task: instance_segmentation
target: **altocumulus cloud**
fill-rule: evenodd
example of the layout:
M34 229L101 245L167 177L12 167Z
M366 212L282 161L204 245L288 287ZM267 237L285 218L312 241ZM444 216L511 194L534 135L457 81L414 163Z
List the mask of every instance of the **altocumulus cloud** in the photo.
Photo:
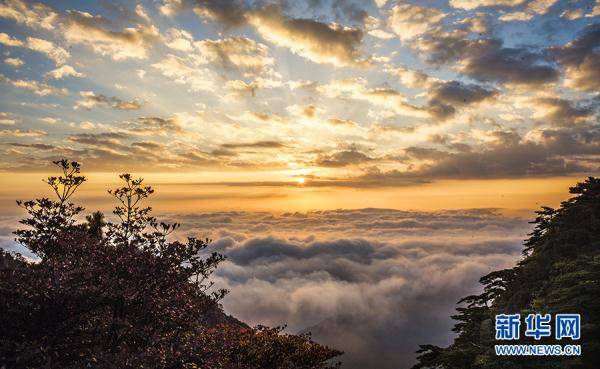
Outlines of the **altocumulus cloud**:
M219 1L210 0L194 1L180 1L166 0L161 10L168 15L183 7L191 7L196 14L202 18L216 21L228 28L233 28L245 25L250 25L263 37L274 45L288 49L294 53L317 63L326 63L341 66L353 66L364 67L370 64L369 57L362 54L360 47L362 43L363 35L362 29L342 26L334 23L325 23L309 19L299 19L286 16L281 7L275 4L250 8L243 2L235 0Z

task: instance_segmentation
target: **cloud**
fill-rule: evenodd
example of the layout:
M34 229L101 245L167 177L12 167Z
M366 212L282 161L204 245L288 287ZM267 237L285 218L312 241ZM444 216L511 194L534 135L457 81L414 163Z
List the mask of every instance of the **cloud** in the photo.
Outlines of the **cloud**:
M62 119L50 117L41 117L43 118L38 118L39 121L48 124L55 124L61 120Z
M2 32L1 34L0 32L0 43L5 45L8 46L17 47L21 47L25 44L22 41L15 38L7 34Z
M459 68L462 73L481 81L493 81L521 85L539 85L557 81L559 73L552 65L548 64L542 55L523 48L508 48L500 47L493 42L489 44L484 46L480 49L478 48L472 51L476 54L462 61Z
M331 4L331 10L337 21L347 21L353 23L357 23L362 24L369 15L367 11L363 8L364 4L357 4L356 2L345 0L334 0Z
M380 28L381 24L380 19L373 16L367 16L364 20L364 28L370 36L385 40L394 38L395 36L394 34L387 32Z
M170 134L176 134L187 135L188 133L183 127L178 117L174 116L169 118L153 117L141 117L127 126L127 132L131 134L146 136L151 136L155 135L164 136Z
M249 14L248 21L264 39L278 46L288 48L294 53L306 58L316 63L325 63L343 66L350 66L365 67L370 63L362 54L359 49L363 35L361 29L345 27L335 24L327 24L309 19L295 19L284 16L277 7L268 7Z
M507 13L498 18L501 19L499 20L506 22L524 21L528 21L534 18L535 14L536 13L530 12L519 11L517 12Z
M108 97L102 94L97 94L92 91L81 91L80 94L82 98L76 102L75 108L83 108L89 110L97 106L114 109L121 110L138 110L142 108L142 103L137 100L126 101L119 99L115 97Z
M393 7L388 20L389 25L400 38L403 41L407 41L419 36L426 32L431 26L439 22L445 17L444 13L437 9L409 4L401 4Z
M0 130L0 137L24 137L33 138L42 137L47 135L47 132L40 130L32 130L34 129L25 130L15 129L11 130L3 129L5 130Z
M368 87L366 79L360 78L351 78L340 80L333 80L328 83L316 86L316 90L322 95L331 98L352 99L365 101L375 106L383 107L392 111L396 114L422 118L428 116L426 110L408 103L405 95L397 90L386 86L382 87Z
M390 74L399 77L403 84L411 88L429 88L431 85L431 83L436 81L436 79L431 77L425 73L421 71L408 68L404 66L397 66L399 67L388 68L387 67L385 71Z
M324 167L344 167L344 166L360 164L369 162L373 159L361 152L354 149L344 150L335 152L331 154L322 154L318 156L313 165Z
M219 22L227 27L238 27L244 25L251 25L266 40L280 47L287 48L298 55L320 64L332 64L340 66L350 66L363 67L369 65L369 60L359 50L363 36L363 32L357 28L346 27L333 23L328 24L310 19L301 19L291 18L282 13L281 7L274 5L270 5L259 8L252 9L237 1L232 0L220 1L205 0L194 3L194 12L200 16Z
M439 29L429 33L417 41L416 46L426 57L430 63L436 65L451 64L462 74L484 82L496 82L504 84L528 87L533 87L556 82L559 77L559 71L553 66L552 61L546 53L529 47L504 47L502 39L488 38L474 40L469 38L467 32L461 30L447 31Z
M325 122L333 126L340 126L353 127L357 127L358 125L356 122L348 119L332 118L328 118Z
M597 1L594 7L591 12L592 13L587 14L586 17L592 17L600 15L600 3L598 2Z
M32 37L27 37L25 41L18 40L5 33L0 33L0 43L13 47L22 47L44 54L58 65L64 64L70 56L69 52L63 48L54 44L53 42L43 39Z
M336 259L342 256L348 259L361 263L368 263L373 261L373 259L381 259L394 256L393 251L382 250L378 250L371 244L364 240L339 240L335 242L315 242L305 246L295 244L269 237L264 239L254 239L247 241L241 248L233 249L227 254L236 265L248 265L258 262L278 261L284 259L306 260L318 257L332 259ZM352 281L352 276L348 275L342 279ZM380 251L378 256L376 251ZM342 272L337 274L341 276Z
M242 96L248 94L255 98L257 90L262 87L255 81L248 83L244 81L235 79L237 80L230 80L226 82L226 87L232 92L228 96L229 98Z
M68 141L79 143L95 146L107 146L116 145L120 144L120 141L124 139L128 139L130 136L124 133L118 132L102 132L98 133L81 133L72 135L68 137Z
M253 121L260 123L265 123L280 124L287 123L288 121L287 117L278 114L266 112L257 112L245 111L241 118L244 120L248 120Z
M250 324L287 325L290 332L312 331L314 339L345 351L343 367L351 369L374 368L409 368L414 361L417 344L424 342L447 344L452 339L449 328L456 301L462 296L478 292L477 278L492 270L506 267L520 258L521 240L531 228L524 219L505 217L490 209L425 212L378 209L357 209L283 213L227 211L169 215L167 221L176 220L184 225L180 234L213 238L212 250L224 253L229 259L216 270L214 278L218 286L228 288L231 292L223 301L225 310Z
M455 8L463 9L468 10L472 10L481 7L498 6L502 6L511 7L519 5L525 2L527 0L450 0L449 5Z
M228 27L237 27L246 24L248 8L243 2L236 0L200 0L194 2L194 12L198 15L221 23ZM171 1L171 3L179 2L181 7L183 0L180 1Z
M468 49L472 46L474 41L469 39L469 32L462 29L449 30L445 30L441 28L436 28L415 41L414 46L427 61L433 65L440 66L449 63L453 63L464 57L469 57L468 53ZM478 42L484 42L483 39Z
M572 101L556 97L541 97L539 98L534 98L530 100L530 105L535 111L533 118L545 123L549 123L560 126L568 126L588 121L594 114L594 109L591 105L577 104Z
M17 122L16 121L11 113L4 112L0 112L0 125L13 125Z
M478 104L482 102L498 95L498 91L473 84L466 84L456 81L450 81L448 82L440 82L434 83L434 85L428 93L428 110L433 117L442 120L446 119L454 115L458 109L469 106Z
M464 18L458 22L458 26L464 29L469 32L482 36L483 34L487 34L491 29L489 19L486 13L477 13L473 16Z
M500 17L500 20L508 22L513 21L527 21L533 18L538 15L542 15L548 13L550 9L558 0L533 0L527 4L524 10L519 11L505 14Z
M5 0L0 3L0 17L14 20L18 23L25 25L32 28L39 28L47 30L53 30L58 19L58 15L51 7L41 3L32 3L21 0Z
M63 36L68 42L85 45L89 47L96 53L105 56L109 56L115 60L121 60L130 58L139 59L146 59L150 48L154 42L158 41L159 37L158 29L152 25L145 24L127 28L120 31L114 31L106 28L107 20L101 16L95 16L89 13L80 11L71 10L66 13L66 24L64 25Z
M18 143L13 142L5 144L13 147L24 148L30 148L38 150L47 151L53 150L55 147L51 145L39 143L30 144L24 143Z
M193 50L193 44L194 40L192 35L187 31L175 28L169 28L165 35L165 45L173 49L180 51L189 51Z
M565 70L565 84L569 87L576 90L592 92L597 91L600 87L600 52L598 48L600 45L600 24L594 24L586 27L581 33L579 37L562 46L551 48L551 50L559 62Z
M377 166L362 168L362 174L350 176L340 175L306 181L303 186L347 186L356 188L413 185L441 179L515 178L538 176L552 176L596 173L600 168L597 163L597 157L600 150L600 127L572 126L568 128L536 129L522 136L513 130L481 130L475 129L470 132L470 139L475 143L453 142L447 137L439 137L437 143L446 146L444 150L417 146L409 146L392 155L381 158L364 158L359 154L348 155L348 161L356 164L372 162L373 165L381 164L383 159L401 164L403 169L380 170ZM331 163L324 162L332 167L345 165L343 155L335 162L336 156L332 154Z
M387 68L386 73L400 77L401 81L409 87L424 89L428 102L426 106L419 107L408 103L404 94L394 89L385 87L373 88L368 88L365 81L361 79L335 80L325 85L318 86L316 90L325 96L333 98L349 98L367 101L371 104L389 109L398 114L422 118L430 117L437 120L444 120L450 118L460 109L476 105L496 96L500 93L493 88L472 84L468 84L457 81L443 81L433 78L422 72L403 67Z
M572 21L575 20L582 18L584 16L584 12L583 9L568 9L561 13L561 17Z
M152 23L151 22L150 16L149 16L147 11L142 4L137 4L135 8L135 11L136 15L144 21L148 23Z
M0 81L7 83L17 88L28 90L36 94L41 96L56 95L67 95L69 91L65 88L59 88L40 82L32 80L14 79L9 78L2 74L0 74Z
M17 69L21 68L25 63L22 59L18 58L5 58L4 60L4 64L5 63L12 66Z
M65 63L70 56L70 55L64 48L57 46L53 43L49 41L42 39L31 37L27 37L26 42L26 47L32 50L40 52L46 54L50 59L54 60L57 65L61 65Z
M218 167L221 163L196 147L184 143L182 138L190 137L195 138L193 134L183 128L177 116L167 118L155 117L142 117L130 122L124 122L118 130L95 133L81 133L68 136L67 140L71 145L73 152L68 156L75 157L90 170L103 171L143 171L149 168L155 168L160 171L186 170L213 167ZM64 155L65 148L56 149L57 156ZM163 141L164 136L168 138L167 143ZM152 140L146 139L151 136Z
M275 60L269 56L269 50L266 45L257 42L247 37L231 37L215 40L208 39L199 41L194 40L193 36L188 31L172 28L167 31L165 44L173 50L184 52L185 56L177 60L177 64L184 65L188 72L208 66L222 73L233 74L237 71L247 78L257 78L261 76L277 76L272 67Z
M157 4L158 9L162 15L168 16L168 17L172 16L183 7L183 0L163 0L161 4L159 5Z
M202 57L206 58L208 62L217 64L225 69L238 69L244 72L252 75L264 73L268 68L274 64L274 59L268 56L268 49L265 45L245 37L231 37L219 40L204 40L196 42L195 46Z
M151 66L159 71L165 76L175 80L173 82L180 84L188 85L191 91L212 91L215 89L214 78L214 74L209 69L200 67L196 65L190 65L186 59L179 57L175 55L169 54L164 59L157 63L152 64Z
M408 173L403 173L404 176L426 178L504 178L539 175L561 175L577 173L591 173L600 169L593 161L586 160L594 157L600 148L600 128L596 127L590 130L568 129L551 129L541 130L530 134L524 140L513 134L506 135L503 131L491 132L495 137L494 141L485 143L483 150L453 153L447 153L432 163L423 165L418 169Z
M377 105L386 106L392 108L396 107L399 108L406 104L406 99L405 95L394 89L385 87L378 87L374 88L370 88L363 91L361 93L358 97L365 100Z
M59 67L46 73L45 75L47 78L56 79L61 79L65 77L71 76L80 78L85 76L84 74L77 71L71 66L67 65L63 65Z
M372 29L374 30L369 30L368 33L369 35L377 38L386 40L394 38L394 35L380 29Z
M131 142L122 142L131 137L123 134L99 133L100 134L89 133L82 133L73 135L67 137L67 140L74 148L70 156L77 157L79 161L89 166L91 170L97 170L101 171L114 170L122 171L139 170L150 165L155 166L159 166L167 159L171 160L173 155L160 149L149 150ZM56 155L64 155L65 148L56 149Z
M256 149L275 149L287 147L284 143L276 141L256 141L254 142L230 143L226 143L221 145L222 148L227 149L249 149L247 148Z
M291 114L301 117L310 119L315 118L324 111L313 104L309 104L307 105L291 105L286 108Z
M318 92L324 96L331 98L353 98L359 95L362 91L366 90L367 82L364 78L356 77L355 78L337 79L332 80L327 83L313 86L308 84L308 88L315 88L317 92Z
M80 128L85 130L94 129L96 126L96 124L90 121L82 121L84 122L80 122L79 126Z
M226 96L226 99L237 98L246 95L250 95L255 98L257 91L264 89L268 89L280 87L284 84L279 80L267 78L258 77L250 82L246 82L238 79L230 80L226 82L225 86L231 93Z

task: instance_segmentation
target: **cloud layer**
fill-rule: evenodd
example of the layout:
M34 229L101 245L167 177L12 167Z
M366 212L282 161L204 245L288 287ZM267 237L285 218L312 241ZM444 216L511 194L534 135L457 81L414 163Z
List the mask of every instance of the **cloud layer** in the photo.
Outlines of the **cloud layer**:
M215 275L218 285L232 290L223 302L227 311L252 324L287 325L290 332L311 331L316 339L346 351L344 358L346 368L408 368L413 361L418 342L447 343L450 339L451 315L458 297L478 291L477 281L480 276L494 269L508 266L520 256L522 239L530 226L522 219L505 217L493 210L474 210L430 212L412 212L377 209L361 209L276 214L270 213L228 212L170 215L168 219L183 222L182 235L191 233L212 238L214 248L228 256L228 261L219 268Z

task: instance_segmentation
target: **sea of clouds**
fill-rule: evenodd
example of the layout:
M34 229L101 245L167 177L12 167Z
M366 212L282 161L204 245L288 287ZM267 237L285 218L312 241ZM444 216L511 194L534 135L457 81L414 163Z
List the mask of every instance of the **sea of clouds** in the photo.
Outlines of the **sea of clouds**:
M311 331L315 340L343 350L344 368L408 368L413 363L419 343L448 344L452 337L450 317L460 297L480 291L477 279L490 271L511 266L521 256L522 242L531 227L525 219L503 216L499 211L489 209L425 212L371 209L276 214L249 212L223 212L170 216L183 224L182 232L212 238L214 248L229 258L215 273L216 284L232 291L223 301L225 310L249 324L286 325L289 332Z
M452 315L460 297L480 291L477 279L490 271L511 266L521 256L522 242L531 227L525 219L502 215L498 210L484 209L426 212L373 209L359 209L276 214L264 212L218 212L187 214L162 214L160 220L177 221L182 224L179 234L213 239L211 249L225 254L227 259L214 274L216 285L232 291L221 303L227 312L252 325L263 324L273 326L287 324L287 331L293 333L311 331L315 340L345 351L343 369L374 368L409 368L414 361L418 344L430 343L445 345L452 340ZM17 224L13 216L0 217L0 246L16 250L11 232Z

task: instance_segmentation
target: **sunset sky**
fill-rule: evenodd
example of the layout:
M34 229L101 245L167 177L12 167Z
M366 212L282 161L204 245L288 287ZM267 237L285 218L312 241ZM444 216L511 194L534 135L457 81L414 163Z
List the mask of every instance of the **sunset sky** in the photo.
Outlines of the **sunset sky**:
M0 0L0 246L19 251L10 234L23 214L13 201L49 194L40 179L51 171L51 161L65 157L80 162L89 179L75 198L90 210L114 207L105 190L117 183L116 174L125 171L140 175L157 190L151 202L156 212L185 225L182 231L212 238L229 259L215 275L218 284L233 291L223 302L226 310L251 324L288 324L292 332L311 328L317 339L347 351L345 368L405 368L413 361L417 343L447 344L451 337L449 317L459 297L478 291L477 279L484 273L513 264L521 256L521 242L529 230L532 211L542 205L557 206L577 180L600 173L600 2L591 0L438 0L423 1L281 0L47 1Z
M109 1L36 3L12 0L0 4L0 80L1 168L7 181L22 183L22 177L9 177L6 173L47 171L50 160L66 156L80 161L87 172L168 173L157 178L168 182L236 184L238 194L258 185L288 194L282 187L339 188L338 193L367 188L366 205L378 188L416 187L445 180L512 179L546 178L544 188L553 183L555 192L567 188L557 177L581 178L582 174L596 173L600 145L598 122L599 52L600 29L596 23L600 8L594 1L510 1L462 0L418 2L317 0L276 2L200 1L171 0L115 4ZM510 187L529 188L533 194L545 191L534 182L516 182Z

